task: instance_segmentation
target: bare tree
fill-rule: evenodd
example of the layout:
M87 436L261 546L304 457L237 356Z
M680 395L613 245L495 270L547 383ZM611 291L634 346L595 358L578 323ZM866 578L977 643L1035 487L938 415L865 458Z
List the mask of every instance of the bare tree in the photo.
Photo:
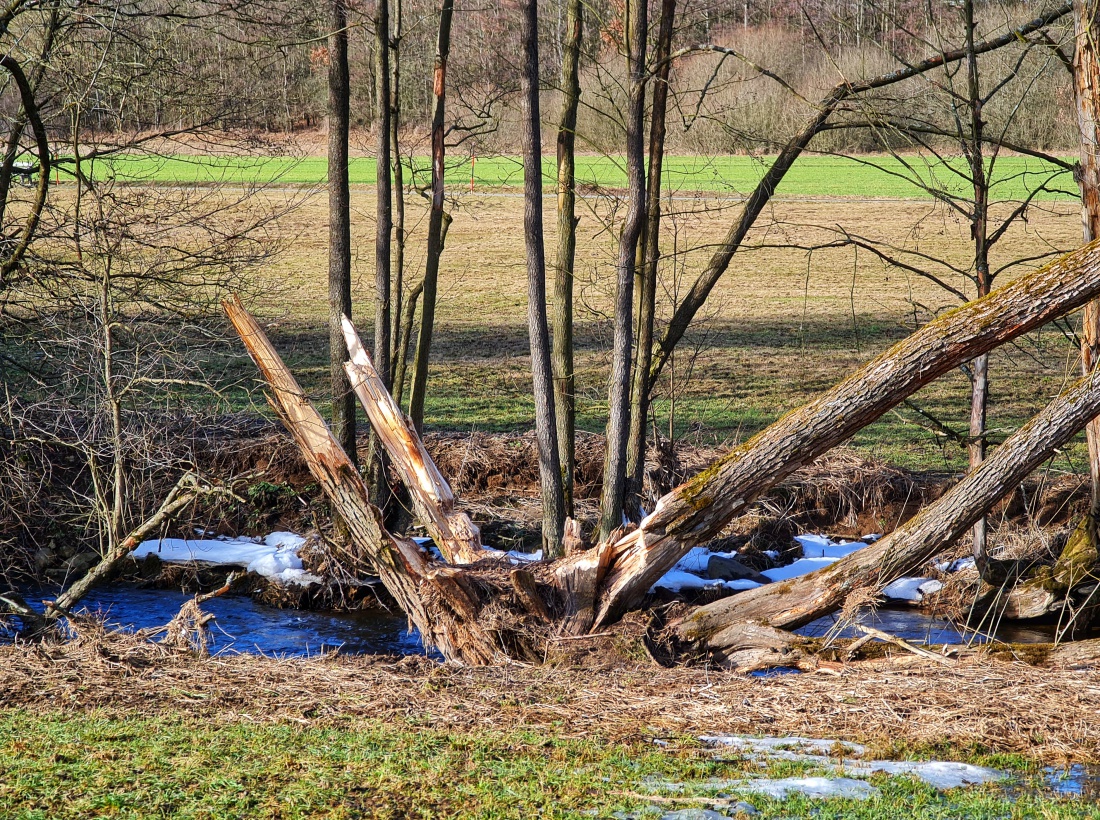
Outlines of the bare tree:
M329 340L332 411L334 433L354 463L357 459L356 446L355 399L343 367L347 352L340 323L343 316L351 314L351 238L348 160L350 101L348 69L347 9L345 0L331 0L329 24L328 53L329 114L328 133L329 239Z
M626 116L626 155L628 190L627 212L619 242L617 257L613 339L606 446L600 506L599 538L604 540L623 523L624 497L627 481L627 449L630 426L630 384L633 337L633 291L638 248L645 214L646 183L644 145L644 115L646 80L646 52L648 29L648 7L642 0L628 0L623 10L627 17L626 34L629 89Z
M523 131L524 157L524 225L527 262L528 294L528 324L543 507L542 540L547 557L562 556L565 508L562 484L562 466L559 456L546 300L545 257L543 229L542 166L539 82L538 17L537 0L526 0L522 10L521 34L524 58L521 82L523 99L524 126Z
M557 223L558 239L553 288L553 312L552 319L554 392L558 450L561 464L565 512L567 516L573 516L573 492L575 465L576 374L574 370L573 325L574 273L577 229L575 155L577 118L580 101L580 50L584 24L584 7L581 0L567 0L565 30L562 48L562 104L557 137Z
M445 113L447 66L450 49L451 28L454 6L453 0L441 0L437 44L434 65L431 141L432 183L419 338L417 343L410 397L410 415L419 432L423 429L424 406L434 322L438 276L444 229Z

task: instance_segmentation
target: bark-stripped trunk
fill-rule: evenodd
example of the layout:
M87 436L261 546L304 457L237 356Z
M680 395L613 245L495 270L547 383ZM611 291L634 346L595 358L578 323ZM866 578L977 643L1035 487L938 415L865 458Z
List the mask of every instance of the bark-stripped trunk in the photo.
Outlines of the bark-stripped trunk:
M467 564L484 558L479 530L466 514L455 510L455 500L452 489L430 457L410 420L403 414L371 360L349 318L344 316L343 328L351 359L345 365L351 384L391 462L409 491L416 515L446 559L452 564Z
M961 61L967 57L967 48L942 52L897 70L860 82L839 84L817 104L817 111L785 145L746 201L738 218L693 284L688 294L674 312L666 332L657 345L651 370L651 382L655 382L681 339L719 280L726 271L749 231L790 169L815 136L825 128L829 119L843 102L865 92L890 86L931 70ZM980 55L1014 43L1052 24L1071 11L1071 3L1064 4L1013 30L975 45L973 52Z
M1086 303L1100 292L1100 245L1093 243L1013 282L982 299L971 302L935 320L872 361L854 375L801 408L790 413L686 483L662 498L638 529L616 542L611 567L604 581L595 626L611 622L639 603L649 587L692 547L711 538L758 497L796 470L848 438L924 385L959 365Z
M646 428L649 411L649 401L652 386L649 377L652 360L658 263L660 254L661 180L666 129L666 114L671 64L670 56L676 0L663 0L654 58L657 66L654 76L650 126L646 216L640 237L641 263L636 276L637 356L633 371L628 452L628 469L629 483L627 508L631 510L639 509L645 464L646 444ZM636 521L641 517L630 516Z
M997 448L981 465L941 498L890 535L818 571L781 583L769 584L698 609L679 628L681 636L711 649L721 649L749 621L792 630L842 607L848 595L859 589L880 589L895 580L914 571L962 535L980 517L1078 432L1100 409L1100 372L1095 372L1072 386Z
M645 58L648 20L646 0L627 0L625 11L629 18L626 28L628 45L629 97L626 114L626 159L628 184L626 216L620 238L616 268L616 290L611 374L609 388L609 416L606 428L606 449L600 505L600 540L608 538L613 530L622 525L627 473L627 448L630 423L630 380L633 337L633 289L638 243L644 217L646 185L643 139L646 69Z
M583 28L583 6L581 0L567 0L565 36L563 45L562 88L562 107L557 140L557 220L558 240L553 287L553 304L551 320L555 412L559 457L561 465L565 514L570 517L574 514L573 493L575 465L575 384L573 341L573 293L577 219L575 211L576 192L575 181L575 133L580 97L579 68L580 47Z
M1080 142L1080 163L1077 176L1082 197L1082 222L1084 239L1087 243L1100 236L1100 112L1100 6L1095 0L1075 0L1074 6L1075 49L1073 64L1073 78ZM1100 358L1100 302L1094 300L1086 306L1082 322L1082 372L1088 374ZM1095 521L1100 514L1100 419L1090 420L1086 430L1092 491L1090 509Z
M353 463L305 396L260 327L237 300L224 303L225 311L272 391L272 403L296 441L311 472L344 523L357 554L346 556L352 562L366 563L379 577L418 630L427 645L437 647L448 660L477 664L497 663L507 660L494 635L478 624L479 595L460 570L436 563L412 541L390 535L383 526L380 511L369 502L368 490Z
M351 262L350 199L348 175L349 91L347 13L345 0L332 0L330 9L329 60L328 76L329 94L328 150L329 224L329 340L333 435L348 454L352 462L356 464L355 398L351 391L343 366L347 353L340 324L342 316L351 314Z
M423 432L424 406L434 322L439 265L442 251L444 223L444 182L445 134L444 123L446 79L454 1L442 0L433 75L433 101L431 137L432 183L420 329L414 364L413 379L410 395L410 415L418 431Z
M524 224L527 261L528 297L528 325L543 513L542 538L544 553L547 557L561 557L565 512L562 482L562 466L559 458L546 298L544 236L543 232L541 131L539 99L538 0L526 0L522 11L521 32L524 54L524 64L521 81L523 105L524 193Z

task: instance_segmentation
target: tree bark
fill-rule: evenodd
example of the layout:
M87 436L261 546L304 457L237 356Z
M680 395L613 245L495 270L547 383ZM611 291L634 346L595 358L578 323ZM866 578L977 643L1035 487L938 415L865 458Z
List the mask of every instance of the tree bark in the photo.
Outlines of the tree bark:
M681 637L707 648L720 648L735 636L745 622L763 623L776 628L796 628L841 608L849 594L858 589L879 589L920 567L970 528L989 508L1019 484L1100 411L1100 372L1095 372L1073 385L996 449L982 464L942 497L889 536L811 574L788 581L766 585L701 608L684 621L679 630Z
M526 0L522 10L521 31L524 53L524 65L521 81L523 104L524 191L524 224L527 261L528 296L528 325L543 513L542 536L544 556L556 558L563 554L563 533L565 517L562 466L559 458L546 298L544 235L543 231L541 129L539 99L538 0Z
M375 22L375 42L377 115L375 127L376 133L376 294L374 340L374 359L384 386L388 389L391 383L391 239L393 231L393 213L391 171L391 84L389 14L389 0L378 0Z
M963 140L963 149L969 161L973 196L971 216L971 233L974 250L974 274L979 298L985 296L991 291L992 279L988 260L989 252L988 222L989 210L989 184L985 164L983 107L975 39L974 0L965 0L963 9L966 32L967 97L966 104L970 128L969 140ZM971 384L971 410L968 447L969 469L973 472L983 461L987 450L986 436L989 383L989 357L985 353L971 362L969 373ZM984 516L975 521L973 532L973 555L981 568L987 565L987 535L986 520Z
M639 510L646 456L646 430L651 389L650 372L653 345L658 264L660 255L661 184L666 127L666 115L671 63L670 59L676 0L662 0L655 55L656 66L650 118L649 159L646 211L639 244L642 250L640 270L636 276L637 358L633 370L627 467L629 479L627 510ZM641 516L632 516L636 522Z
M332 0L330 8L329 60L328 77L329 95L328 156L329 194L329 341L333 433L353 463L357 463L355 417L355 398L351 391L343 366L347 354L340 322L343 315L351 315L351 262L350 199L348 175L349 107L349 89L347 21L346 0Z
M402 0L395 0L392 48L390 50L392 70L390 124L391 153L393 170L394 236L395 243L392 264L392 319L391 342L393 346L391 357L391 371L389 384L399 404L403 385L398 384L396 379L399 368L398 359L407 357L407 346L401 349L401 337L404 291L404 254L406 241L405 216L405 196L399 134L400 128L400 49L403 33L403 11ZM405 362L400 363L403 382Z
M418 432L423 433L424 406L434 322L439 267L443 244L445 131L444 127L446 76L449 53L454 0L442 0L439 16L439 25L434 66L433 97L431 137L432 181L420 330L414 363L413 379L410 394L410 415Z
M595 627L613 621L639 602L651 585L692 547L716 535L734 516L745 511L750 503L799 467L809 463L873 421L921 387L959 365L1086 303L1100 292L1100 243L1092 243L1022 277L984 298L969 303L933 321L812 402L787 415L660 500L655 509L636 530L616 542L611 567L604 579Z
M344 316L343 329L352 360L344 364L351 384L390 460L410 494L417 518L425 527L436 545L450 564L472 563L484 557L479 530L466 514L455 510L455 500L452 489L430 457L410 420L401 410L389 392L379 372L374 366L350 320Z
M619 243L616 269L616 289L611 376L609 386L609 415L606 427L606 448L600 504L600 540L606 540L614 530L622 525L627 472L627 448L630 423L630 380L633 337L633 288L638 244L644 216L646 187L643 136L646 76L647 0L626 0L625 13L628 17L627 34L629 93L626 116L627 211Z
M931 70L963 60L968 56L964 48L941 52L900 69L857 83L841 82L818 102L818 111L806 121L801 130L786 143L746 201L738 218L693 284L688 294L674 312L664 335L657 345L651 370L651 383L655 383L672 353L719 280L726 271L749 231L787 173L813 138L825 128L830 117L844 101L865 92L890 86ZM1016 42L1052 24L1071 11L1071 3L1064 3L1056 8L1013 30L975 45L973 52L980 55Z
M1100 110L1100 55L1098 51L1100 40L1100 5L1094 0L1075 0L1073 7L1075 42L1073 65L1073 83L1080 142L1080 162L1077 175L1082 201L1082 223L1084 242L1090 242L1100 235ZM1081 366L1084 374L1091 372L1100 358L1100 302L1095 300L1086 305L1082 322ZM1095 521L1100 515L1100 420L1092 419L1086 429L1091 483L1091 512Z
M581 0L567 0L562 73L562 106L557 141L557 220L558 240L553 289L553 307L551 319L555 412L559 458L561 463L565 515L574 515L573 494L575 463L575 383L573 340L573 293L577 219L576 214L575 157L576 125L580 99L579 64L581 39L583 31L583 5Z

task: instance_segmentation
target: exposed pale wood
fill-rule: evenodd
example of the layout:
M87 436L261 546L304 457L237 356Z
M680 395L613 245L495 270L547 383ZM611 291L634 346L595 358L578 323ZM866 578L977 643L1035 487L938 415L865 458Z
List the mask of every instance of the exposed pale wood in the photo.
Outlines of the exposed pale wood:
M1100 293L1100 245L1092 243L975 301L969 303L933 321L812 402L786 416L659 500L653 512L638 529L615 542L612 565L604 582L595 623L587 628L600 628L638 604L650 586L692 547L716 535L733 517L745 511L750 503L791 473L836 446L926 384L980 354L1036 328L1058 316L1082 305Z
M551 615L538 590L534 577L526 570L517 568L513 570L510 575L514 590L527 611L534 615L541 620L550 623Z
M1049 660L1051 664L1078 667L1100 667L1100 638L1063 644L1051 650Z
M990 507L1011 490L1086 424L1100 409L1100 370L1075 384L997 448L976 470L968 475L950 491L890 535L812 574L760 587L698 609L682 624L681 637L714 649L721 649L723 637L737 621L763 622L775 627L795 628L840 608L849 594L858 589L878 589L904 575L909 574L963 534Z
M556 584L565 603L565 610L559 629L562 634L577 635L587 631L594 620L596 599L599 586L608 568L612 553L612 542L608 541L559 561L554 566Z
M798 646L803 640L792 633L755 623L741 623L736 625L736 631L728 634L722 650L713 654L713 660L724 666L744 673L783 666L814 668L815 660Z
M563 534L563 548L565 556L569 556L587 549L587 545L584 539L580 522L572 518L566 518Z
M916 655L944 665L955 665L955 661L948 657L910 643L901 638L875 628L858 624L857 628L867 636L891 643L903 649Z
M427 645L437 647L447 660L472 664L486 664L508 660L489 633L477 623L477 603L455 569L436 563L413 542L392 536L383 526L380 511L369 503L369 493L360 475L258 325L237 298L223 303L226 313L264 377L272 393L273 405L296 441L314 478L346 525L352 544L359 550L419 631Z
M352 359L345 366L351 384L391 462L409 491L416 515L447 560L453 564L471 563L485 557L478 528L465 513L456 510L453 491L428 454L412 422L401 410L381 379L349 318L345 316L343 320L343 334Z

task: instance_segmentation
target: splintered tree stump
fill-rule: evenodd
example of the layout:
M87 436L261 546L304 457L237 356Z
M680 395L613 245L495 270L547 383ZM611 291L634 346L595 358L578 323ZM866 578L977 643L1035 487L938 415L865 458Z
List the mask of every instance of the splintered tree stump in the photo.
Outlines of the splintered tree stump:
M985 512L1072 437L1100 412L1100 370L1076 383L992 452L988 459L941 498L890 535L814 573L779 583L769 584L700 608L680 624L680 638L712 650L721 649L750 623L762 623L781 628L796 628L840 608L850 593L865 588L878 589L915 570L963 534Z
M506 661L508 657L493 634L481 626L478 620L480 604L476 593L457 570L433 561L412 541L392 536L383 526L380 511L369 502L369 492L361 476L274 349L262 329L237 298L223 303L224 310L271 389L272 405L293 436L311 472L346 525L351 540L419 631L426 644L437 648L449 660L481 665Z
M938 376L1081 305L1100 294L1100 243L1093 243L933 321L803 408L792 412L661 499L636 531L617 534L589 550L580 549L554 563L533 565L514 575L503 562L488 559L460 566L437 563L410 542L387 533L359 475L255 323L238 301L226 303L226 310L272 390L276 407L336 511L348 522L353 541L424 636L449 659L473 664L542 657L538 642L602 629L642 602L650 586L692 547L709 539L765 491L844 440ZM958 535L1100 409L1100 375L1078 383L995 451L983 466L935 506L889 538L807 579L775 584L702 609L681 627L682 635L733 657L733 653L784 653L779 647L746 642L745 627L733 624L755 619L773 628L803 623L840 606L851 588L886 583ZM348 369L359 376L367 408L411 488L421 488L419 514L454 562L474 560L481 548L475 526L456 523L452 493L383 387L371 380L362 346L352 337L359 361Z
M842 442L925 385L963 363L1086 303L1100 293L1100 244L1093 242L983 297L959 307L924 326L817 399L787 415L660 500L638 529L615 542L610 565L601 585L594 623L583 628L601 628L640 603L651 586L691 548L716 536L733 517L744 512L754 500L798 469Z

